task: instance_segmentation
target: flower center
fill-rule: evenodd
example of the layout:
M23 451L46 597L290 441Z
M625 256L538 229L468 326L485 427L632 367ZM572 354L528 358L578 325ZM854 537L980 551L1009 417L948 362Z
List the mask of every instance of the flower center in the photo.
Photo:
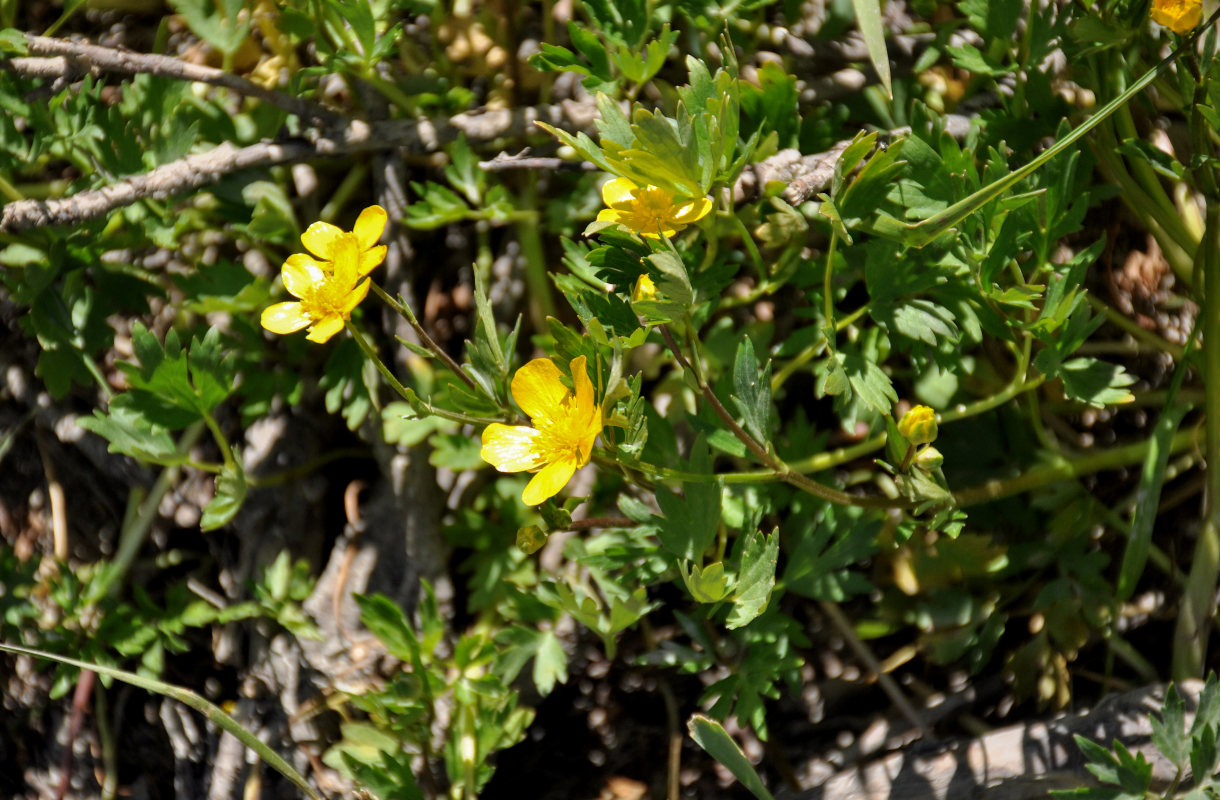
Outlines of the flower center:
M343 307L356 285L344 285L343 281L336 279L331 272L324 280L313 284L301 299L302 311L315 319L320 319L336 314L346 317L343 311Z
M662 187L646 187L637 194L635 200L635 210L641 216L658 225L664 223L672 213L673 201L673 195Z

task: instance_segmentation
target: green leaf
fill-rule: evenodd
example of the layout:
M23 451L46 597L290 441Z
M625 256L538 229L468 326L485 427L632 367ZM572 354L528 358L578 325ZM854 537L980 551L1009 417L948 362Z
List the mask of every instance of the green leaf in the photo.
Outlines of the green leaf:
M685 264L679 257L670 252L660 252L644 258L660 275L655 282L659 293L669 302L688 309L693 301L693 291Z
M21 31L13 28L5 28L0 31L0 52L4 53L11 56L25 56L28 52L28 45L24 35Z
M879 0L851 0L859 29L865 41L870 60L874 67L889 98L893 99L890 69L884 36L885 36Z
M165 428L153 424L140 412L117 402L120 396L105 413L95 408L93 417L79 419L80 426L105 438L109 443L108 452L124 454L145 462L166 466L186 463L190 457L179 452L173 439Z
M405 663L415 663L420 651L419 641L401 608L390 598L380 594L366 595L355 594L354 597L361 610L361 621L381 642L389 653Z
M132 345L139 364L120 362L118 366L127 374L133 388L113 401L146 417L149 422L171 429L183 427L209 413L233 391L235 370L232 357L224 357L218 328L211 328L203 338L192 342L188 353L182 348L177 332L172 329L167 332L164 347L141 323L135 322L132 328Z
M719 722L697 713L688 722L688 731L697 744L732 773L743 786L760 800L774 800L758 773L742 751Z
M689 564L689 570L684 567L681 573L685 584L693 599L700 603L716 603L722 601L729 591L730 576L726 574L723 562L715 562L702 569L698 564Z
M1068 398L1099 408L1114 404L1130 403L1134 396L1126 388L1135 382L1135 378L1126 372L1122 366L1108 363L1092 358L1083 357L1070 360L1061 364L1057 375L1063 380L1064 393Z
M239 464L235 462L226 466L216 478L214 498L203 508L200 528L204 531L214 530L223 526L233 519L243 503L247 492L247 484L244 472Z
M1119 780L1117 759L1103 746L1076 733L1073 738L1087 760L1086 768L1102 782L1117 785Z
M226 54L234 53L249 34L252 16L240 14L246 4L241 0L171 0L171 4L177 12L181 14L193 32L209 44Z
M890 413L899 399L891 380L877 364L857 354L839 355L843 369L854 393L865 405L882 415Z
M535 659L532 677L539 694L544 697L550 694L556 683L567 683L567 656L557 635L552 630L542 631L517 625L504 630L495 638L507 647L499 658L500 674L506 684L511 683L530 658Z
M1194 721L1191 727L1191 736L1194 737L1201 733L1208 726L1214 727L1220 723L1220 685L1217 681L1214 673L1210 673L1200 697Z
M663 515L657 518L658 536L664 548L680 558L694 562L701 562L702 555L714 539L720 520L721 490L716 482L683 483L684 495L677 495L664 488L658 488L656 498ZM690 462L686 470L695 473L711 475L711 458L704 438L700 434L692 445Z
M1131 597L1144 570L1151 546L1154 524L1158 515L1161 494L1171 448L1170 443L1190 407L1173 403L1177 385L1175 380L1167 406L1163 411L1149 440L1149 448L1144 460L1136 493L1136 505L1129 539L1125 549L1115 590L1115 602L1121 604ZM1162 747L1163 752L1178 764L1183 764L1185 753L1181 759L1175 759ZM1170 695L1176 697L1176 690L1171 686ZM1167 698L1166 709L1170 705Z
M768 536L764 537L761 531L753 530L747 537L737 578L733 604L725 626L732 630L748 624L760 615L767 607L775 582L775 574L778 557L778 531L774 531Z
M1186 767L1190 752L1190 739L1185 729L1185 704L1175 685L1171 683L1168 688L1160 718L1150 716L1151 738L1154 745L1175 767Z
M788 590L806 597L823 600L842 601L855 594L867 591L872 587L862 575L847 571L849 567L867 558L875 551L882 521L865 516L858 510L829 508L815 526L809 522L809 528L791 530L792 542L783 581Z
M1192 733L1190 759L1191 770L1193 775L1210 777L1215 774L1220 755L1216 742L1216 726L1205 726L1199 733Z
M770 436L771 392L771 369L769 361L760 378L753 342L748 335L743 336L737 350L733 374L734 393L731 397L743 419L743 426L758 442L767 442Z
M896 330L909 338L918 340L936 348L944 343L957 344L961 337L953 315L949 310L926 299L919 298L910 301L894 310L893 319Z
M356 746L350 746L346 738L324 754L322 762L345 773L380 800L423 800L423 795L416 782L410 766L410 757L396 752L399 747L395 741L395 752L376 749L369 751Z

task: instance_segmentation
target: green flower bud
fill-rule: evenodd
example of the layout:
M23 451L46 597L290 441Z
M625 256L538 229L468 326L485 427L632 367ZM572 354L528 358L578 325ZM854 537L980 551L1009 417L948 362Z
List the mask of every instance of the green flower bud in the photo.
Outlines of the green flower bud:
M918 452L914 458L914 465L919 468L925 471L932 471L940 467L943 462L943 455L934 447L928 446Z
M540 526L536 525L530 525L518 528L516 539L516 546L527 555L531 555L538 551L547 542L548 534L542 530Z

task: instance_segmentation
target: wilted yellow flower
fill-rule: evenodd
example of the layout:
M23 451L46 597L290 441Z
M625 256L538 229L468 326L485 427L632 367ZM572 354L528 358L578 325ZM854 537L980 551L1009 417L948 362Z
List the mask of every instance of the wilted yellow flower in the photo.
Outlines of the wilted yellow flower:
M1179 34L1184 34L1189 32L1200 24L1202 16L1202 0L1153 0L1151 15L1154 21Z
M899 433L913 445L929 444L937 438L938 427L935 413L929 406L917 405L909 410L897 424Z
M308 340L323 343L344 327L353 309L362 301L369 291L369 280L362 280L360 256L356 239L350 235L339 238L328 252L331 258L326 268L305 254L295 254L287 259L282 268L282 280L287 291L300 300L277 303L265 309L261 317L262 326L273 333L288 334L309 326Z
M647 273L643 273L638 278L632 293L632 301L635 302L652 300L656 299L657 289L656 285Z
M385 245L378 245L388 218L386 211L377 204L364 209L358 217L350 233L332 224L320 221L311 224L301 236L302 243L312 256L301 254L294 256L300 262L311 260L321 271L332 271L331 264L336 260L334 254L340 241L349 241L355 245L358 253L358 272L360 277L367 275L384 260L387 249Z
M597 219L615 222L641 235L656 238L672 236L689 224L701 219L709 213L712 207L711 201L705 197L694 199L678 199L668 190L653 186L640 187L627 178L618 177L608 182L602 188L603 199L608 207L599 212Z
M483 431L481 457L502 472L532 471L536 473L524 490L521 500L528 505L536 505L558 493L577 470L589 462L593 445L603 426L601 408L595 401L593 386L586 372L586 356L579 356L569 363L575 392L569 391L561 381L562 373L548 358L533 359L516 372L511 385L513 397L531 419L534 427L491 424Z

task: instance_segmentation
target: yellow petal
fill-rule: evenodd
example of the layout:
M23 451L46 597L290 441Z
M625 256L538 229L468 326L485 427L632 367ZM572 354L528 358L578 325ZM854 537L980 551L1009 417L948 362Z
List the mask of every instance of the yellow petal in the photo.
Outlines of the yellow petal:
M601 408L596 406L589 418L585 428L580 437L578 447L579 458L578 466L582 467L591 461L591 452L597 438L603 430L603 418Z
M570 393L561 381L561 371L548 359L540 358L532 360L520 368L515 374L511 384L511 390L514 398L523 411L534 421L535 425L543 425L553 421Z
M533 428L522 426L509 426L498 423L493 423L483 430L481 458L502 472L517 472L537 469L545 464L545 458L539 446L540 432Z
M535 474L523 492L522 499L525 504L530 506L537 505L558 493L567 483L571 478L577 467L576 461L571 457L563 457L551 463Z
M353 229L361 250L368 250L378 243L384 230L388 217L387 212L377 204L363 210L355 222Z
M313 255L323 260L332 260L331 250L335 241L343 235L343 230L331 224L319 221L311 224L301 236L302 243Z
M384 261L387 250L385 244L368 249L362 250L359 254L359 274L363 276L367 275Z
M278 303L263 309L262 326L273 333L283 334L298 331L313 321L313 318L304 313L300 303L290 301L286 303Z
M334 279L342 286L354 286L360 278L359 269L359 253L357 243L354 237L349 235L342 235L333 241L331 250L334 268Z
M677 233L678 229L670 225L661 225L652 230L641 230L637 232L642 236L658 239L663 237L668 238Z
M330 339L333 335L343 329L344 325L344 321L342 317L337 314L333 314L324 318L311 327L306 339L318 343L324 343Z
M350 318L350 313L368 294L370 281L365 280L346 296L341 307L342 314L346 318Z
M590 413L594 405L594 391L592 383L587 373L587 357L582 355L571 360L570 367L573 382L575 402L571 410L573 415L581 418Z
M610 208L600 209L596 219L599 221L609 221L621 224L626 224L626 215L621 211Z
M325 270L311 257L305 254L298 253L289 256L282 266L281 276L286 290L295 297L303 298L310 289L319 282L325 279Z
M618 177L606 183L602 188L602 197L606 205L613 207L620 205L630 205L635 199L635 195L639 188L635 183L626 178Z
M686 202L678 206L672 217L674 222L683 225L691 223L703 218L712 210L712 201L705 197Z

